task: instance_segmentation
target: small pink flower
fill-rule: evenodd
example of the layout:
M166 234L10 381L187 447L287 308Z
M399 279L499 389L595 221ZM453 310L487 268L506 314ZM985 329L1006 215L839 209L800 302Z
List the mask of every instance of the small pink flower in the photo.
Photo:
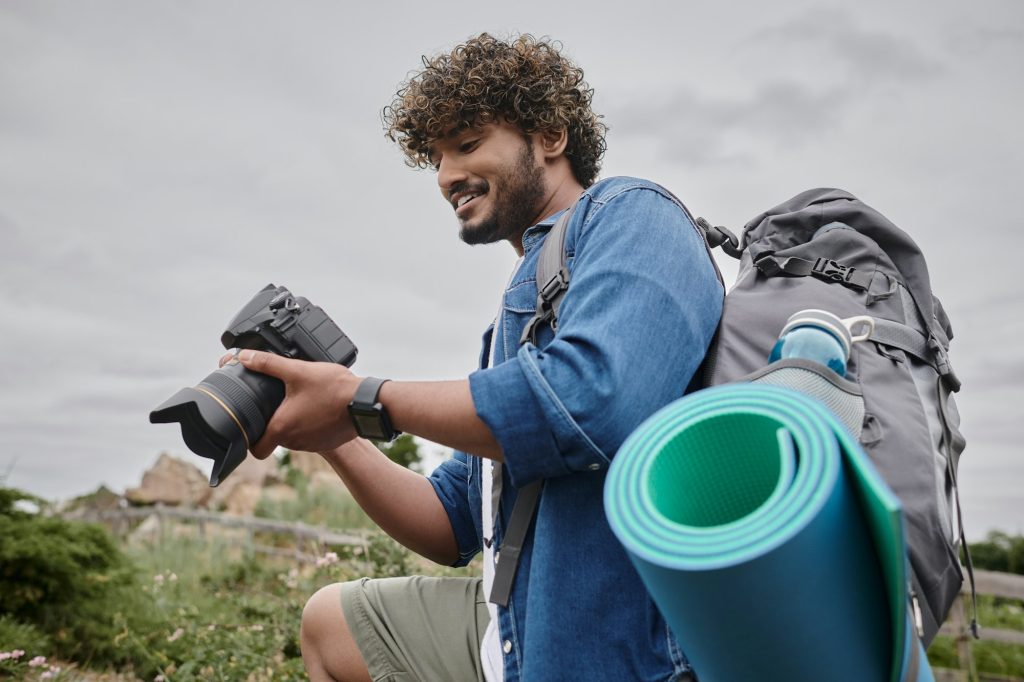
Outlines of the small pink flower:
M11 652L11 657L16 659L21 657L24 656L25 652L24 650L16 649Z
M165 682L166 678L163 674L159 674L154 678L153 682Z
M339 559L337 554L334 552L327 552L324 556L317 559L316 564L318 568L331 565L337 563Z
M35 657L29 661L28 665L31 667L40 667L46 665L46 657L40 655Z
M171 582L175 582L179 579L178 578L176 574L172 572L172 573L169 574L168 579Z
M160 574L156 574L153 579L156 584L161 584L163 583L165 579L164 575Z
M258 624L255 624L250 627L250 631L255 631L260 632L264 629L262 625Z
M184 632L183 628L177 628L167 639L168 642L172 642L178 639L183 636Z
M12 658L12 653L10 652L0 652L0 661L5 660Z

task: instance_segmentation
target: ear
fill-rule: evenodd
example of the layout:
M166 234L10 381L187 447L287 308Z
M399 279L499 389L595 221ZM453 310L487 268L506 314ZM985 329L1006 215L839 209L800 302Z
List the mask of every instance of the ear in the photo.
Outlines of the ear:
M540 140L540 147L546 160L551 160L563 154L568 142L568 135L566 129L555 131L549 131L539 134Z

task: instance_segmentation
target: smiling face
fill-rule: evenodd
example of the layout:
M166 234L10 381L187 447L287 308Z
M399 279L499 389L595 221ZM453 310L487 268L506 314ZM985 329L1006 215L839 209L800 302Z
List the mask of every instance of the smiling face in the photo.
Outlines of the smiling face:
M456 131L430 145L430 159L438 174L438 182L442 195L452 206L461 225L460 238L468 244L484 244L508 239L518 250L523 232L542 218L549 197L544 164L538 156L532 137L523 134L516 126L503 122L491 123Z

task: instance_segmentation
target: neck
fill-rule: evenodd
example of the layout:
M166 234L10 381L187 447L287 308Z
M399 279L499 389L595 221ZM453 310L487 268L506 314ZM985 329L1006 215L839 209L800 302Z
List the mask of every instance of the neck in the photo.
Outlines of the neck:
M570 172L562 177L554 186L529 226L525 226L522 231L508 241L519 256L524 254L522 239L523 235L528 228L557 213L572 206L585 189L576 180L574 175Z

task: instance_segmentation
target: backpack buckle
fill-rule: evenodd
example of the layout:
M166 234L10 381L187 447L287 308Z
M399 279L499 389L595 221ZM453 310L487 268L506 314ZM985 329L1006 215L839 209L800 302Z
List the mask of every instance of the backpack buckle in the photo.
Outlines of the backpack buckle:
M740 248L740 240L729 230L723 226L713 226L706 218L700 217L696 221L696 225L703 231L706 241L711 248L721 247L726 254L737 259L741 257L742 253L742 248Z
M569 275L567 269L563 266L551 279L538 290L538 304L542 304L546 311L550 307L553 301L563 292L568 289Z
M822 278L842 283L850 283L855 272L856 268L843 265L834 260L819 257L816 261L812 268L812 273Z

